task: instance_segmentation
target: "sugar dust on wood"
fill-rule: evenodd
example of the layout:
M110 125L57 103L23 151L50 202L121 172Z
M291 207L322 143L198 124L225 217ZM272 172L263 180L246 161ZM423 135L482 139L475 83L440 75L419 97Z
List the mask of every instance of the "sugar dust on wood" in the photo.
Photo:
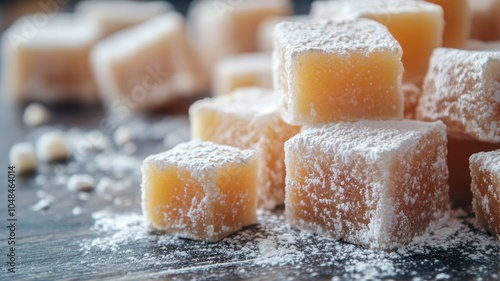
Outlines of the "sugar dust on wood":
M461 267L463 276L474 276L485 273L495 264L499 262L500 247L494 238L474 229L463 211L459 210L454 212L452 218L443 225L438 226L423 237L417 237L412 243L396 252L388 252L369 250L353 245L329 239L292 229L285 223L283 211L279 210L273 212L259 211L259 224L249 227L217 243L207 243L187 240L167 235L147 232L142 214L138 213L115 213L105 210L92 213L95 222L91 230L96 238L83 240L79 243L80 251L86 256L105 256L109 259L119 257L128 262L158 269L154 272L155 276L169 276L187 273L194 275L227 276L228 271L242 278L256 277L258 273L255 268L274 270L285 267L292 275L295 268L298 272L311 262L311 275L315 271L344 278L353 278L359 280L370 280L382 278L419 277L424 279L441 278L448 273L450 264L456 261ZM425 267L430 269L427 273L417 269ZM100 261L96 261L94 266L98 267Z

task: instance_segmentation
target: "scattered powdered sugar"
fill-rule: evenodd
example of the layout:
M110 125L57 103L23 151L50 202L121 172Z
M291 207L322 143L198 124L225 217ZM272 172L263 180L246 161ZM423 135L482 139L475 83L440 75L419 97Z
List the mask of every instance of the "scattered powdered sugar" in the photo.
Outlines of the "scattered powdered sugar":
M233 270L239 277L248 278L255 277L264 270L286 269L287 274L301 274L305 272L311 276L337 276L332 280L343 280L347 279L368 280L387 278L401 278L444 279L485 274L498 277L496 273L488 273L500 250L499 245L493 237L473 229L462 211L455 211L451 219L442 225L437 226L426 235L416 238L412 243L396 252L387 252L370 250L293 229L286 224L282 209L273 212L263 211L258 214L260 224L249 227L216 243L207 243L182 239L167 235L147 233L143 217L138 213L115 213L104 209L91 215L96 220L91 230L96 237L79 242L80 250L87 256L93 256L103 251L111 259L119 256L128 261L141 264L142 268L156 268L149 277L170 276L181 274L204 277L208 275L221 278ZM460 274L448 268L455 260L459 261ZM418 268L428 268L427 274Z

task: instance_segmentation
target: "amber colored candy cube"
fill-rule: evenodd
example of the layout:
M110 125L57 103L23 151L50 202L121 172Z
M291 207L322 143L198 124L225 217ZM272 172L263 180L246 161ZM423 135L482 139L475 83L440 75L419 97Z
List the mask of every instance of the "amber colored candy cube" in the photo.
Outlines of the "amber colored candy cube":
M496 151L488 152L484 152L472 155L470 158L470 173L472 180L471 190L473 195L473 209L475 213L476 221L477 226L491 233L500 241L500 150Z
M471 206L470 205L472 201L471 184L471 179L469 169L469 160L470 156L476 153L496 150L500 149L500 143L491 143L475 140L471 138L463 138L450 135L448 137L448 160L449 178L448 182L450 187L450 199L454 206L461 207Z
M302 132L285 143L286 181L286 217L291 226L373 249L393 250L408 243L415 237L423 234L430 224L446 216L449 209L448 198L448 172L446 162L446 128L441 122L429 123L410 120L402 121L363 121L352 123L333 123L310 128Z
M368 18L385 25L401 45L403 52L402 60L405 68L404 81L412 83L421 83L424 78L428 68L428 62L434 48L442 46L444 23L443 9L437 5L423 1L379 0L338 0L334 1L314 1L311 8L311 14L314 18L323 19Z
M180 144L166 152L150 156L144 160L142 168L142 202L143 212L148 226L154 230L158 230L181 237L210 242L216 242L248 225L256 223L256 183L257 169L256 160L252 151L248 150L240 150L234 147L224 146L198 140L193 140L186 143Z
M402 118L404 106L402 88L402 79L403 67L401 61L402 51L399 44L384 26L374 21L365 19L336 21L284 22L277 25L274 33L273 76L275 89L282 97L281 113L285 121L294 125L308 125L320 123L365 119L391 119Z
M423 93L417 111L417 119L425 121L431 121L442 120L447 126L449 132L455 135L462 135L486 142L500 142L500 52L471 51L442 48L437 48L431 58L429 72L424 82Z
M2 34L2 71L1 69L3 91L14 101L23 103L33 101L48 103L99 103L99 97L89 63L89 56L90 50L100 37L99 28L94 22L77 17L71 14L60 13L62 14L35 14L25 16L19 19ZM45 23L41 26L36 25L37 21Z
M231 1L209 0L199 0L193 2L188 12L188 16L193 38L199 54L208 72L210 72L213 66L217 61L225 56L240 53L257 51L258 39L258 30L262 21L271 17L280 16L286 16L291 14L293 9L291 0L273 0Z
M190 97L198 94L205 87L200 66L186 37L183 16L175 12L170 12L159 16L133 27L114 34L99 42L92 51L92 65L95 77L98 83L100 94L111 109L121 106L119 102L123 103L129 110L140 111L155 110L181 98Z
M463 47L466 43L470 36L471 28L471 13L469 5L469 0L427 0L425 1L439 5L443 8L445 25L443 36L443 47L458 48Z
M217 143L234 146L244 149L253 149L256 153L258 169L258 204L260 208L272 209L284 202L285 171L284 162L284 142L299 132L301 128L285 123L280 116L277 98L272 91L260 88L244 88L227 95L198 101L191 106L190 113L192 137Z

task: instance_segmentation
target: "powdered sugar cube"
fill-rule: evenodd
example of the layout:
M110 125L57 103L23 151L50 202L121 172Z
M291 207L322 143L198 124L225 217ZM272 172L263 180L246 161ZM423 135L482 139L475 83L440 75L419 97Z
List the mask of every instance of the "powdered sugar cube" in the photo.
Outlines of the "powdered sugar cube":
M385 25L401 45L403 52L402 60L405 68L404 81L414 83L421 83L428 69L428 62L434 48L442 46L442 42L444 26L444 20L443 9L438 5L424 1L379 0L337 0L335 1L314 1L311 8L311 14L313 18L320 19L366 18L374 20Z
M486 142L500 142L500 52L487 52L462 50L442 48L437 48L431 58L429 72L424 83L422 96L417 111L417 118L426 121L442 120L447 125L449 133L462 135Z
M142 168L142 202L143 212L148 225L154 229L187 238L212 242L218 241L248 225L254 224L257 220L256 213L257 202L256 197L257 164L253 151L240 149L197 140L180 144L166 152L150 156L144 160Z
M289 223L295 227L371 248L391 250L410 242L414 237L423 234L428 226L448 213L448 172L446 162L446 128L441 122L427 123L410 120L403 121L363 121L352 123L335 123L313 127L305 130L285 143L286 181L286 216Z
M259 207L266 209L272 209L284 202L285 171L284 162L284 142L299 132L300 127L290 125L284 122L280 116L277 96L272 91L260 88L243 88L228 95L202 100L193 104L190 109L190 114L192 133L192 137L215 142L221 144L234 146L244 149L253 149L256 153L258 169L258 199Z
M473 194L473 209L475 213L477 226L490 232L500 240L500 150L490 152L486 152L475 154L470 157L470 172L472 179L472 183L471 190Z
M277 25L274 32L275 44L273 63L274 86L282 96L281 114L286 122L296 125L304 125L346 120L371 119L394 119L403 117L403 95L401 91L403 67L401 62L402 50L399 44L384 26L374 21L363 19L354 20L294 22L284 22Z

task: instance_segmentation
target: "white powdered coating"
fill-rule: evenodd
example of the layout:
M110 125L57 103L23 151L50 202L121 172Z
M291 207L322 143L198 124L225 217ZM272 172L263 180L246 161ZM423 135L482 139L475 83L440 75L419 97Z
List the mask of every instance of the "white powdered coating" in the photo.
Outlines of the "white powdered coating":
M297 102L294 84L294 65L295 59L300 53L315 52L320 52L348 57L353 54L367 56L373 53L386 52L394 53L397 57L401 58L403 53L401 46L393 37L385 26L374 21L365 19L357 19L353 20L332 20L297 22L282 22L275 27L274 34L273 71L273 85L277 92L282 95L282 103L281 114L287 123L298 125L303 123L305 119L312 119L295 112ZM309 115L315 117L315 111ZM402 64L400 68L402 73Z
M232 90L233 84L237 84L239 79L247 80L249 78L255 80L255 85L245 85L248 86L256 86L268 88L272 88L272 62L271 55L267 53L247 53L226 57L218 61L215 67L213 78L213 94L218 95L227 94Z
M492 173L496 173L500 175L500 150L496 150L498 151L483 152L479 152L481 153L474 154L470 157L470 161L471 163L475 163L479 165L480 169L491 172Z
M417 235L421 235L431 222L446 216L448 197L446 154L446 128L441 122L429 123L408 120L404 121L364 121L353 123L339 123L317 126L305 130L285 143L286 166L287 170L286 191L287 220L296 227L372 248L393 249L402 246ZM303 194L307 197L306 206L300 199L300 207L295 194ZM335 193L334 198L324 198L323 189L328 193ZM353 195L352 188L360 190ZM403 194L398 195L398 189L402 189Z
M250 150L242 150L229 146L219 145L209 142L203 142L199 140L191 140L191 141L177 145L172 149L165 152L147 157L144 161L143 170L148 165L154 165L162 170L165 170L171 166L175 166L181 169L197 173L201 173L212 172L223 167L228 164L232 164L236 162L243 164L248 162L253 156L253 152Z
M384 20L390 21L390 16L397 14L416 14L414 13L433 12L442 13L442 8L438 5L424 1L388 0L372 0L368 1L360 0L338 0L334 1L315 1L312 3L310 13L313 18L320 19L328 19L333 18L337 19L344 18L360 18L368 16L377 17L377 19L384 23Z
M25 16L17 20L10 28L5 31L4 38L17 38L18 47L25 48L50 49L87 48L99 38L100 34L97 24L93 21L85 19L69 13L47 14L40 13ZM40 27L34 26L32 23L42 19L45 24ZM29 36L25 35L27 28L33 28L36 32L30 33Z
M475 220L476 226L492 233L500 240L500 227L498 224L498 219L500 215L498 208L500 204L500 187L497 185L500 180L500 150L485 152L474 154L470 157L470 169L472 181L471 184L471 191L473 195L473 201L472 203L473 209L476 215Z
M465 134L481 141L490 142L500 142L500 52L488 52L460 50L454 49L439 48L434 50L430 63L430 68L425 80L423 94L417 109L417 118L426 121L442 120L452 133Z
M36 103L31 103L33 104L28 105L24 111L23 116L23 121L26 126L34 127L37 126L47 123L50 118L50 114L46 107L40 104Z
M255 223L255 214L256 202L251 201L256 192L256 186L249 183L240 183L240 189L242 184L246 184L245 190L239 190L232 196L235 201L228 201L228 192L221 189L225 187L223 182L234 177L243 172L248 165L255 165L254 150L243 150L233 147L194 140L185 143L181 143L170 150L156 155L152 155L146 158L141 169L143 175L142 180L142 204L144 216L148 226L152 229L156 229L188 238L210 242L215 242L247 225ZM151 185L150 177L155 168L162 172L176 173L183 186L181 194L174 194L180 201L179 206L158 205L148 206L151 202L151 192L160 187ZM149 210L163 207L167 210L163 213L165 226L156 225L152 218L157 214L151 214ZM203 194L202 198L185 198L186 194L194 194L188 189L201 188ZM228 208L222 213L216 213L211 209L215 202L224 204ZM215 228L215 222L221 220L220 230ZM225 224L223 218L227 218L233 222ZM175 213L174 217L169 217L169 212ZM247 220L253 216L252 221ZM181 174L187 172L187 176ZM184 213L184 207L188 207Z
M415 239L407 246L392 253L370 250L292 229L284 221L284 216L279 212L267 212L259 213L259 221L263 224L243 230L217 243L200 243L169 236L150 235L146 233L143 219L139 213L116 213L106 210L92 213L95 222L90 231L98 236L77 241L85 266L98 270L102 266L102 261L94 259L101 253L108 259L124 259L123 263L128 269L132 266L139 265L140 279L171 278L189 276L193 279L207 279L207 276L219 280L227 279L229 274L245 279L261 279L272 276L282 280L287 276L293 279L313 279L318 277L317 273L321 272L321 276L335 276L333 280L365 280L398 279L404 276L411 280L432 280L445 274L457 279L464 276L487 276L495 263L492 257L496 257L499 248L497 242L490 236L472 229L463 217L463 212L453 212L453 216L441 225L435 225L429 233ZM464 265L457 274L450 261L459 259ZM279 267L277 275L269 275L266 270ZM143 268L154 268L146 273Z
M24 142L26 143L17 143L11 148L9 156L10 160L10 165L14 166L17 173L22 173L29 172L33 171L37 169L37 160L35 154L33 144Z
M219 96L215 98L208 98L194 103L190 109L192 136L203 138L217 143L234 146L244 149L252 149L256 151L258 167L258 190L259 208L272 209L284 202L284 182L285 174L283 149L285 141L299 132L299 128L285 123L282 119L279 112L279 100L276 94L269 90L258 88L243 88L228 95ZM208 124L205 120L212 120Z
M62 160L70 158L72 155L66 136L64 132L58 130L54 130L46 133L39 137L36 144L36 150L39 161L47 161Z
M195 102L190 109L190 115L194 115L198 112L203 112L204 110L219 111L225 114L236 116L243 116L246 118L257 118L261 117L266 119L278 112L279 108L279 103L278 98L271 90L255 87L249 87L236 90L230 94L221 96L214 98L208 98Z

